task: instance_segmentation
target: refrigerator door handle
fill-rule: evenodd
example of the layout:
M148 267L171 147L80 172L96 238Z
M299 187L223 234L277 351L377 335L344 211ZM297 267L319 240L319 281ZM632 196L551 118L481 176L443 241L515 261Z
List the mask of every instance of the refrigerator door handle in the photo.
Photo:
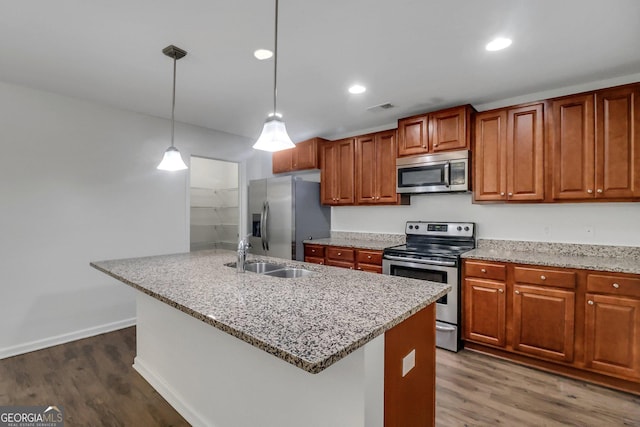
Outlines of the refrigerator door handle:
M266 251L265 238L265 208L266 204L264 201L263 204L260 216L260 229L261 241L262 249Z
M269 245L268 224L269 206L269 202L265 202L265 210L264 221L265 225L264 229L263 234L265 237L265 243L266 248L267 252L269 249Z

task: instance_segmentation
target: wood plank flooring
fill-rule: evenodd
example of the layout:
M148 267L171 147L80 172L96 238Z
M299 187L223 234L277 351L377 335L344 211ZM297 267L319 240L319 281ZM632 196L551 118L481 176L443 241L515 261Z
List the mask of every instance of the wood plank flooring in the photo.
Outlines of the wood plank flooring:
M64 406L66 426L188 426L187 422L131 368L135 354L135 327L122 330L7 359L0 360L0 405L44 405L55 404ZM459 426L594 426L640 426L640 397L538 371L470 351L462 351L457 354L438 349L437 356L436 425L440 427Z

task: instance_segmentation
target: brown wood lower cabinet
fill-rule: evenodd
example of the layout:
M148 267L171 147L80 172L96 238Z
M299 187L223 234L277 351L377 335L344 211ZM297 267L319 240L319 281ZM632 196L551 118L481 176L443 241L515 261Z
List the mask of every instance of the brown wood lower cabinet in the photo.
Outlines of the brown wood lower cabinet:
M547 267L477 260L465 260L463 267L463 337L467 348L508 358L518 362L627 391L640 395L640 275Z
M327 245L309 244L305 243L305 262L313 263L372 272L377 273L382 273L382 251L378 250L351 248Z

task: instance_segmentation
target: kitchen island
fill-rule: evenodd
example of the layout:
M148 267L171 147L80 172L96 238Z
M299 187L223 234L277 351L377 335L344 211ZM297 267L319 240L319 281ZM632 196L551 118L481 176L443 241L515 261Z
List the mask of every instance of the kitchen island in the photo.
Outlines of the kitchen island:
M90 263L94 267L137 289L137 354L133 367L193 425L228 426L307 426L346 425L350 426L431 425L434 417L435 351L434 335L435 323L434 302L450 290L448 285L392 276L386 276L265 257L250 258L311 270L310 276L296 278L277 278L248 272L240 273L225 265L236 260L235 252L212 250L191 253Z

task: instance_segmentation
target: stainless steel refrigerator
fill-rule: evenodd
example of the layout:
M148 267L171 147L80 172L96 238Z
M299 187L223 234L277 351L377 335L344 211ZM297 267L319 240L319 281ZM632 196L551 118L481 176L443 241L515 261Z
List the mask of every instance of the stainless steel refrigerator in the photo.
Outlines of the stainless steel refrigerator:
M330 207L320 205L320 183L305 181L291 176L249 181L249 213L251 253L271 256L288 259L304 260L304 253L303 240L323 238L330 237Z

